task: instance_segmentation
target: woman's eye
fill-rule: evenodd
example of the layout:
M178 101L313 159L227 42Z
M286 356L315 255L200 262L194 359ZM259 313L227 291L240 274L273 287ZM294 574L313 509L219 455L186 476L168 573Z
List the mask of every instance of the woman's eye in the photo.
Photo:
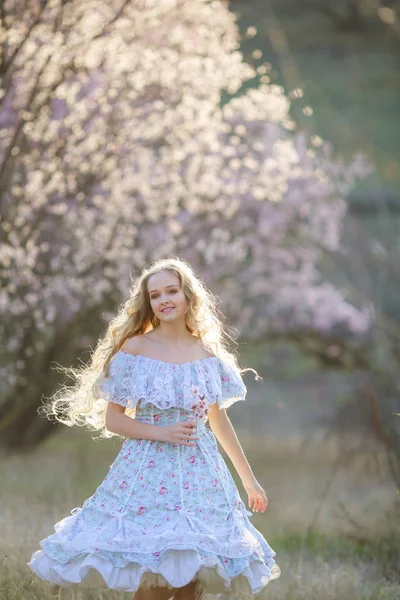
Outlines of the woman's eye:
M150 299L154 299L158 297L158 295L155 295L150 297L152 298ZM171 290L170 293L177 293L177 290Z

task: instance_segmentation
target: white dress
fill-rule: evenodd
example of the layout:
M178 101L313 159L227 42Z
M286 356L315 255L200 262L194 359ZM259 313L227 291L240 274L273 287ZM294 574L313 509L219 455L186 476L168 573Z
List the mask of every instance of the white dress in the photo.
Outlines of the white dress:
M236 401L244 401L247 391L239 371L223 358L209 357L179 364L171 363L118 351L111 360L109 378L101 377L98 381L98 389L102 398L129 408L136 407L135 419L160 426L193 419L197 421L195 447L149 440L126 438L104 480L87 500L54 526L55 532L39 542L42 548L34 553L28 565L39 577L63 586L74 584L135 592L139 587L164 586L177 589L195 580L197 596L205 600L249 600L262 591L269 581L280 576L280 569L274 560L275 553L263 536L250 522L251 512L247 510L226 464L218 449L216 438L207 424L208 405L218 403L220 408L226 408Z

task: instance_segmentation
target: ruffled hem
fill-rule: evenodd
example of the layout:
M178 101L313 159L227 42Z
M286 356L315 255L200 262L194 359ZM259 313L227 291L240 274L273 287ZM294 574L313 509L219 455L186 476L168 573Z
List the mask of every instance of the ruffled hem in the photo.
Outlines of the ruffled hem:
M258 531L249 520L247 515L252 516L241 501L240 507L231 514L230 524L217 531L205 527L204 521L192 511L180 510L172 517L170 522L153 534L147 534L144 538L141 530L127 514L113 517L95 532L90 528L81 529L79 535L72 536L73 529L77 527L80 516L85 510L80 507L73 508L71 514L54 525L55 532L40 542L43 549L51 557L64 563L73 560L79 555L93 549L110 556L115 566L122 567L132 560L132 554L163 553L170 549L189 549L205 555L213 554L225 557L230 560L242 560L253 554L260 560L266 555L275 555L274 551L260 535ZM119 554L118 564L114 563Z
M176 589L195 581L196 597L202 600L251 600L255 594L260 593L270 581L279 577L282 572L272 557L268 557L266 562L247 558L240 561L235 573L229 575L225 566L223 557L205 555L189 549L185 550L170 549L162 553L157 567L132 561L123 567L116 567L106 557L93 554L87 554L63 564L47 555L42 549L34 553L28 565L33 572L41 578L64 587L79 583L86 587L133 592L137 591L139 587L146 588L157 586Z

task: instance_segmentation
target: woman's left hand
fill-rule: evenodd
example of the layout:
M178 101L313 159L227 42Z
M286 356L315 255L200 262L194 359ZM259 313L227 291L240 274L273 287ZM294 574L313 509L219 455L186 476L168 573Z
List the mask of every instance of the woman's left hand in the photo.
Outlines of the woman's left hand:
M257 480L255 478L249 482L243 482L243 486L248 495L248 504L250 509L254 512L258 512L260 511L265 512L268 504L268 498L264 490Z

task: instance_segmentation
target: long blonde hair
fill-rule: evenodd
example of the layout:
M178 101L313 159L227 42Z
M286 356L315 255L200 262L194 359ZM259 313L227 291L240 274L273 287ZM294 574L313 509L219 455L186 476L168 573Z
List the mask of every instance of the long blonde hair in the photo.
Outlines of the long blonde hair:
M122 349L126 341L132 337L143 334L158 327L159 321L151 307L147 286L148 279L153 274L166 270L177 275L183 292L188 302L188 308L185 314L185 322L189 332L200 339L205 347L216 356L229 362L241 373L250 370L256 373L256 379L262 379L254 369L247 368L241 369L238 364L236 355L228 349L229 342L237 344L236 340L228 331L233 329L223 324L218 315L217 299L194 273L190 265L181 258L159 259L143 269L140 275L131 284L129 298L120 304L117 314L109 323L106 333L100 338L88 364L78 368L57 366L57 370L65 373L75 380L75 385L67 387L63 385L49 398L50 402L39 407L38 413L57 420L69 426L85 426L92 430L100 431L100 437L111 437L118 434L108 431L105 426L105 417L107 401L100 397L96 385L98 379L109 375L109 365L113 356ZM133 416L137 409L126 409L126 414Z

